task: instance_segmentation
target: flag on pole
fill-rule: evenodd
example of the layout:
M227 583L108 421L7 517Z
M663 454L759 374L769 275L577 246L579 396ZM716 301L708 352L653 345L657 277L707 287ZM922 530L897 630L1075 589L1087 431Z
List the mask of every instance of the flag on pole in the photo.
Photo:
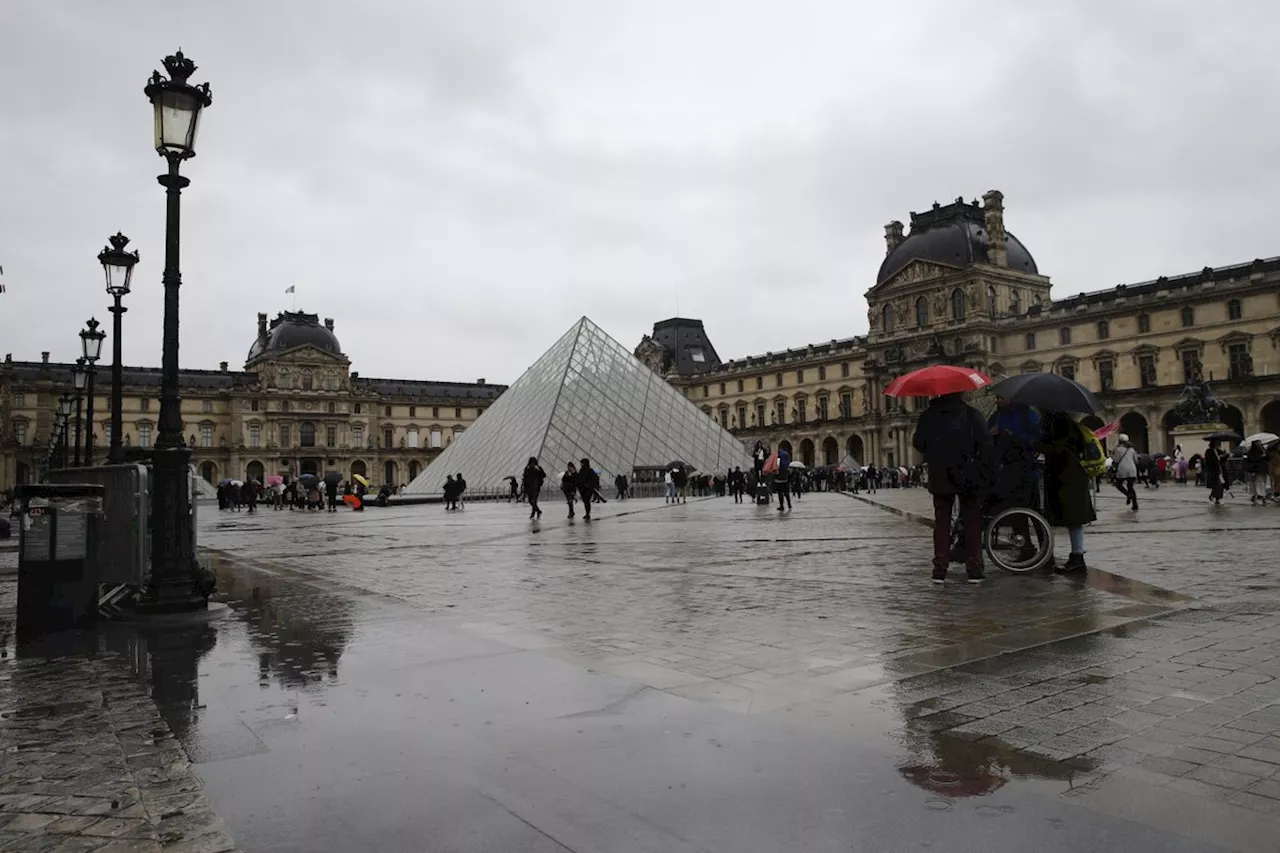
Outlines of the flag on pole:
M284 293L289 294L295 293L295 291L296 286L292 285L286 289Z

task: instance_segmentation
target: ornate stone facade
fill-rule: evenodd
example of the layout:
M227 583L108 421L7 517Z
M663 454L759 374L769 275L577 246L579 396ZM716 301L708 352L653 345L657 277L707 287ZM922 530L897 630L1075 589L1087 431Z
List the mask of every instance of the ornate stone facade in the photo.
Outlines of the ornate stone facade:
M1040 273L1025 246L1005 230L1003 194L992 190L979 202L957 201L911 217L911 233L904 237L902 223L892 222L885 229L887 253L874 286L867 291L869 334L731 361L703 375L667 378L748 444L761 438L772 446L785 445L805 464L831 464L851 455L863 464L913 464L919 458L909 445L918 411L926 402L885 398L883 388L896 377L931 363L965 364L995 376L1050 369L1072 377L1098 393L1107 409L1087 422L1095 426L1118 420L1141 450L1173 450L1172 430L1185 421L1175 407L1197 368L1223 402L1222 421L1243 434L1260 431L1280 432L1280 258L1252 261L1052 300L1050 279Z
M258 332L243 371L230 371L225 361L218 370L184 370L181 374L184 429L197 471L210 482L280 473L361 473L376 485L386 482L398 486L411 480L505 389L494 384L363 378L353 371L334 334L331 319L321 325L316 315L285 312L268 325L266 315L259 315ZM69 388L72 365L49 362L47 352L41 362L20 362L7 356L0 370L0 491L33 479L44 464L58 397ZM158 428L160 370L155 368L125 368L123 440L134 452L155 442ZM95 396L95 459L105 462L110 439L110 367L100 363Z

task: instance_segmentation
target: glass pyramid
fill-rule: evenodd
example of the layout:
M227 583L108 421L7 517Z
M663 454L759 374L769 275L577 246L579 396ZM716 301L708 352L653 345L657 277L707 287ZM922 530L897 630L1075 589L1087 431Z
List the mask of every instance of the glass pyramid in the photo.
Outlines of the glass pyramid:
M462 472L470 489L502 487L507 476L519 477L530 455L538 458L551 484L567 462L588 458L607 488L619 472L631 476L635 468L660 468L678 459L707 474L751 465L744 445L584 316L495 401L470 428L460 434L406 490L406 494L442 494L446 476Z

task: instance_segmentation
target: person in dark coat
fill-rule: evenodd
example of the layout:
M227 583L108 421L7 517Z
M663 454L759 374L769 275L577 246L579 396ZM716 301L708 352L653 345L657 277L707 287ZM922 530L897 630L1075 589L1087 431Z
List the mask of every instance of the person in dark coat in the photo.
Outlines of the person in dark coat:
M456 492L453 509L460 509L459 500L463 501L462 506L466 506L464 496L467 489L467 484L463 476L462 472L458 472L455 478L455 484Z
M1067 528L1071 550L1065 565L1054 568L1059 573L1085 571L1083 526L1096 520L1091 493L1093 480L1084 469L1081 459L1085 450L1084 438L1071 416L1062 412L1046 412L1043 418L1044 438L1041 449L1045 457L1044 479L1045 485L1045 516L1053 524Z
M447 475L443 490L444 501L446 511L451 511L457 509L457 498L459 493L457 481L452 475Z
M963 535L964 557L968 581L979 584L984 578L981 536L981 507L995 477L994 449L990 429L979 411L965 403L960 393L934 397L919 418L912 441L913 447L924 456L934 511L933 538L934 551L932 579L934 583L944 583L949 567L953 508L958 500Z
M329 512L337 512L338 500L338 480L329 479L324 482L326 482L326 488Z
M540 491L547 476L535 457L529 457L526 467L523 471L521 487L530 505L530 519L540 518L542 513L539 506Z
M580 462L580 467L577 477L577 483L578 491L584 505L584 520L591 520L591 506L593 501L599 498L600 481L599 476L590 466L588 459L584 458Z
M728 480L731 494L733 495L735 503L742 503L745 489L745 477L739 466L735 466L734 470L729 475Z
M248 480L243 485L241 489L241 498L243 503L247 505L249 513L254 513L257 501L257 483L252 480Z
M1204 458L1203 465L1206 486L1211 489L1210 498L1216 505L1220 504L1226 490L1230 488L1230 479L1225 463L1225 456L1220 447L1218 441L1214 440L1209 442Z
M626 475L620 473L615 478L614 484L617 494L618 500L625 500L628 496L629 484Z
M778 461L778 467L774 477L773 487L778 497L778 511L790 510L792 506L790 483L790 464L791 458L789 452L781 448L777 451Z

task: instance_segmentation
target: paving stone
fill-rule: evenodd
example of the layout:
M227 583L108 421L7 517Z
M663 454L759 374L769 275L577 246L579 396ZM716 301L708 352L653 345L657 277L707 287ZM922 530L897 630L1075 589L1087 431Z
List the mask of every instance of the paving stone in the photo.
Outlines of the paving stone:
M1139 768L1172 776L1184 776L1202 766L1197 764L1166 756L1151 756L1136 764Z
M1221 787L1239 790L1244 790L1253 784L1259 781L1258 777L1211 765L1200 765L1187 775L1191 778Z

